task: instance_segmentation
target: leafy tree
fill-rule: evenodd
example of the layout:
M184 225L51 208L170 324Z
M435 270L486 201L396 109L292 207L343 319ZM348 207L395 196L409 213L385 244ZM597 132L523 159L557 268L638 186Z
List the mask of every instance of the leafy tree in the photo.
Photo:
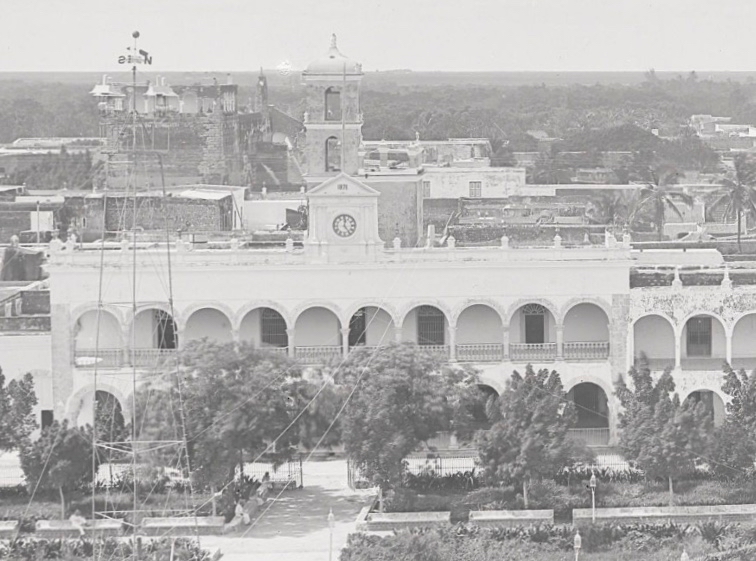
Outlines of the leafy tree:
M199 485L220 486L234 476L236 468L245 461L267 452L276 460L289 459L300 439L300 428L295 424L287 430L312 394L306 381L302 380L300 367L284 356L255 348L249 344L220 344L204 340L194 342L183 351L179 371L168 386L160 385L144 388L137 397L137 417L141 440L180 440L184 437L181 409L186 428L187 451L193 477ZM170 461L175 462L175 449L153 456L153 461L166 465Z
M567 400L558 372L545 369L535 372L531 365L527 365L524 375L514 371L504 392L497 401L498 408L492 411L494 423L490 430L480 434L478 444L481 463L487 475L495 480L511 482L522 488L525 507L528 508L528 486L532 479L553 475L561 467L570 462L574 456L585 454L580 446L568 437L568 431L577 420L573 404Z
M756 373L747 374L745 370L736 371L726 364L724 371L722 389L731 398L726 407L726 415L725 422L715 430L714 445L711 455L716 460L711 467L714 471L726 477L733 477L747 470L753 470L756 453Z
M56 422L42 431L40 438L33 442L27 441L21 449L21 464L30 493L36 488L44 490L58 490L61 501L61 518L65 518L66 510L66 500L65 495L93 482L94 475L92 471L92 432L89 426L84 428L68 427L68 421Z
M646 359L642 359L638 367L633 366L628 374L632 382L632 389L621 383L616 392L624 411L620 414L620 444L628 460L635 462L652 478L663 478L668 481L670 506L674 504L673 480L694 473L697 462L708 452L712 430L712 422L703 404L688 400L681 405L678 395L673 393L675 388L674 382L668 368L655 383Z
M723 210L723 220L734 217L737 219L737 236L738 250L741 251L741 226L743 217L749 215L756 215L756 162L744 154L738 154L734 160L734 174L722 180L722 187L715 194L709 208L709 213L713 213L718 210Z
M676 191L673 198L670 188L677 176L677 172L671 169L660 168L656 170L649 170L650 180L641 190L638 208L644 210L649 210L657 230L659 241L662 241L666 210L670 210L682 219L682 214L678 207L679 201L690 207L693 203L692 196Z
M0 450L7 451L18 449L27 441L32 432L38 428L34 413L34 409L38 402L34 390L33 376L29 372L20 379L11 381L5 386L5 378L0 367Z
M401 486L404 469L404 458L417 449L419 444L431 438L439 431L452 431L462 433L469 430L472 418L462 410L469 401L467 395L473 380L469 373L442 366L437 357L416 346L405 343L389 345L378 352L357 350L342 364L336 377L336 382L354 390L343 413L341 425L343 443L351 461L384 491Z

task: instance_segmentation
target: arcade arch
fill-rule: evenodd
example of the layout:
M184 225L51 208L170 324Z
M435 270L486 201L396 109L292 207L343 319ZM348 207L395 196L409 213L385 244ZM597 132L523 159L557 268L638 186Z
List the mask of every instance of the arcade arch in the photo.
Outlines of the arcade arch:
M206 338L211 341L218 343L227 343L233 340L231 321L223 312L211 307L207 307L196 310L192 313L187 320L184 329L184 341L190 341Z

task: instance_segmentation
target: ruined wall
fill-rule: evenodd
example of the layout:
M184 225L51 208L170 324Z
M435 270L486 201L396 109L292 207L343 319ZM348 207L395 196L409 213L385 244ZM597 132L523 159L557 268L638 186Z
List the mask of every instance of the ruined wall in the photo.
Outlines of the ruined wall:
M145 197L137 199L137 207L136 224L138 228L149 230L192 231L211 231L230 230L232 201L230 196L219 201L175 198ZM106 212L106 223L109 231L131 229L134 222L134 202L132 198L116 197L108 197Z
M166 186L197 183L218 184L241 184L243 163L240 137L243 133L239 125L239 116L216 113L187 115L181 114L168 115L157 119L147 119L137 126L137 150L158 151L161 159ZM129 172L133 165L131 150L133 143L133 133L128 116L110 116L106 122L108 145L108 186L112 189L125 189L130 184ZM140 183L145 187L160 187L162 183L160 164L157 156L152 154L137 154L137 163Z

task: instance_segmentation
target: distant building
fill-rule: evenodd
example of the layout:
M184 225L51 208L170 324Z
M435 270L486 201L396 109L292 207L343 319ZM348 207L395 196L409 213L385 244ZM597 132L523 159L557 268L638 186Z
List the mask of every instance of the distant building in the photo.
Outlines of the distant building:
M302 183L301 173L296 158L301 123L268 103L267 80L261 71L252 107L241 108L238 103L238 87L228 75L226 83L199 84L171 86L160 76L155 83L139 83L134 89L130 84L110 82L107 76L89 92L97 100L100 113L100 131L107 143L104 150L108 188L119 189L126 186L133 163L133 148L142 153L138 157L145 182L154 187L160 187L163 181L168 185L195 183L228 184L260 188L264 184L277 189L298 190ZM138 116L134 125L134 110Z

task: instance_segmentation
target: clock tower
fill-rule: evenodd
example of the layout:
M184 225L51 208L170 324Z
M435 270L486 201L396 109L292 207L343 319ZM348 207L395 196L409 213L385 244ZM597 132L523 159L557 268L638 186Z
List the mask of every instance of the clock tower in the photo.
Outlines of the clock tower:
M310 185L317 184L342 172L355 176L359 167L358 151L362 140L361 132L362 120L359 95L360 85L363 75L361 64L346 57L337 48L335 35L333 35L330 48L324 56L310 63L302 75L306 98L304 120L306 134L305 153L306 179Z
M316 261L330 262L359 261L368 262L374 260L377 254L382 251L384 245L378 234L378 216L377 207L379 192L355 178L344 173L340 173L307 192L309 205L309 226L304 243L306 253Z

